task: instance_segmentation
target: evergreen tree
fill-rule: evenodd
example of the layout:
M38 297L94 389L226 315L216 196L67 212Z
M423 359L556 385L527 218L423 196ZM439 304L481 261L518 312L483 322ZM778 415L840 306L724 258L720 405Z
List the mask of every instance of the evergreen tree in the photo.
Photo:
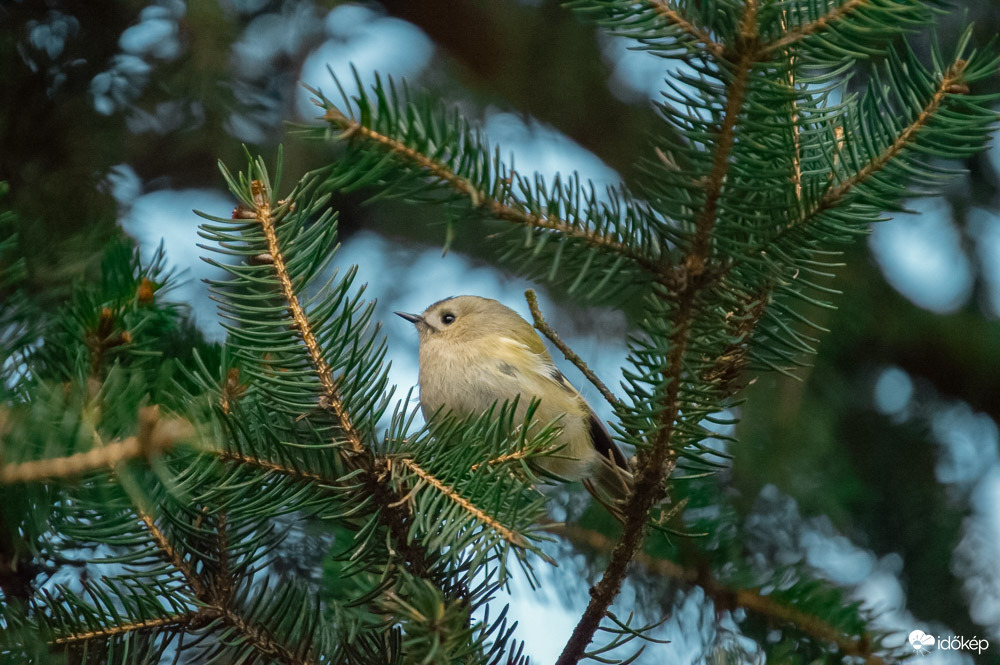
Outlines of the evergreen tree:
M335 160L282 190L280 154L272 175L259 157L237 174L221 169L237 204L231 218L207 218L201 229L211 261L228 275L212 285L229 338L220 347L203 342L168 295L172 280L161 255L145 265L125 242L108 247L99 283L80 285L57 311L36 311L21 287L16 237L0 243L0 389L2 654L11 662L44 662L511 663L524 662L516 629L492 600L517 566L527 574L553 563L542 543L558 539L609 558L559 662L629 662L639 641L668 661L670 646L657 644L651 626L609 610L634 562L683 586L697 586L722 609L746 609L745 629L779 662L891 661L904 654L870 626L871 616L801 568L767 569L743 554L739 525L713 474L724 463L707 443L756 371L794 372L814 350L821 327L809 321L809 307L825 307L840 248L915 195L934 194L951 172L940 161L981 151L995 118L992 96L974 90L998 66L996 56L968 48L968 32L946 57L937 47L923 64L902 35L932 25L934 4L898 0L678 1L579 0L571 4L583 16L676 63L658 110L663 123L651 154L639 156L642 180L601 192L573 176L551 182L518 173L462 116L389 80L352 98L314 91L326 126L301 129L302 138L338 144ZM618 400L546 323L531 292L527 293L537 328L591 379L613 406L615 435L634 453L635 489L623 506L620 530L605 523L555 525L547 517L534 462L551 453L556 423L529 430L506 403L473 420L442 415L417 428L411 399L396 400L386 381L385 345L352 272L330 273L338 235L331 193L358 190L442 209L452 238L473 218L497 227L485 240L507 266L597 303L627 303L633 312L624 400ZM283 559L290 541L331 549L325 584ZM871 81L861 93L846 85L859 70Z

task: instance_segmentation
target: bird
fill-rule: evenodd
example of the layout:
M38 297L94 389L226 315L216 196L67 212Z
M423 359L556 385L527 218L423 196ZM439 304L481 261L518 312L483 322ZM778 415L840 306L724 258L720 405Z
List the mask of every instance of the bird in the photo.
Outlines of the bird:
M495 300L472 295L448 297L434 303L420 314L394 312L415 325L419 336L419 397L422 413L427 420L440 411L460 417L479 416L498 403L517 401L515 419L523 419L532 401L538 400L533 422L544 424L553 421L561 428L554 442L558 449L554 455L541 457L536 464L547 473L569 481L581 480L590 493L616 516L621 517L618 509L629 495L632 479L625 456L612 438L607 427L577 390L558 369L534 327L512 309Z

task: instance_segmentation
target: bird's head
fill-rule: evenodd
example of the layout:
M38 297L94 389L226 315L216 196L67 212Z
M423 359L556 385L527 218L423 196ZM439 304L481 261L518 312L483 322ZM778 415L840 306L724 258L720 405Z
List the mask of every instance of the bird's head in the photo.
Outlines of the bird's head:
M469 295L448 298L434 303L419 315L396 311L397 315L413 323L419 332L421 345L429 343L462 344L495 338L511 338L519 341L528 336L522 343L530 343L536 336L530 325L514 311L495 300Z

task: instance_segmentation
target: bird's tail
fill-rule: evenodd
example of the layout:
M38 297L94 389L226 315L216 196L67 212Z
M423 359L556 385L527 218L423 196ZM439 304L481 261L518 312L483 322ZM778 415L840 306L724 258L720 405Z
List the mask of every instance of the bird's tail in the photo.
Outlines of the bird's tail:
M598 502L608 510L618 521L624 521L622 510L632 491L633 485L633 477L631 473L617 464L611 459L600 458L600 461L594 464L590 477L583 481L584 486Z

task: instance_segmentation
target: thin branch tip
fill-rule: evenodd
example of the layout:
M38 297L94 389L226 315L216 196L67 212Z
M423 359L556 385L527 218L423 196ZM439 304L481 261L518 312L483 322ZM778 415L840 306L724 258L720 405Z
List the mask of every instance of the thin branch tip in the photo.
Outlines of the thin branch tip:
M563 353L564 357L580 370L584 375L598 390L604 398L612 407L617 408L621 406L620 402L607 386L585 362L566 344L546 321L540 309L536 293L531 289L527 289L524 294L534 321L534 327L544 335Z

